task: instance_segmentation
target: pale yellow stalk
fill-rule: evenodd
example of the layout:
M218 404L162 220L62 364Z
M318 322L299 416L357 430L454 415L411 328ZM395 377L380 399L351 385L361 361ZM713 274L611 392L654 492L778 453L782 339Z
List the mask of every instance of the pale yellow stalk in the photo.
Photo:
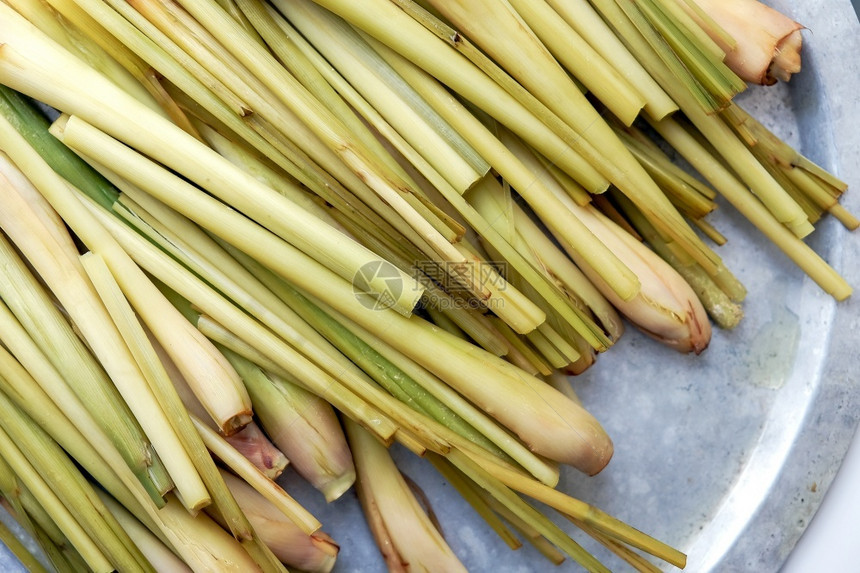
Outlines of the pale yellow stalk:
M148 383L149 394L153 396L160 386L152 378L161 377L169 384L168 376L137 318L103 259L97 253L89 252L80 258L86 272L129 349L144 378ZM154 423L148 425L150 438L162 459L175 485L177 496L190 511L195 512L211 504L211 498L190 457L176 435L171 422L160 406L147 413Z

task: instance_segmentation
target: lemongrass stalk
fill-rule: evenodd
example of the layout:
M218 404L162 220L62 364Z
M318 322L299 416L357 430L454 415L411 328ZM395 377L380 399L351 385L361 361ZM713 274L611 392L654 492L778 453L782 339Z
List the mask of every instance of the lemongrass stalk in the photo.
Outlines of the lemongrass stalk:
M632 135L626 131L618 130L619 136L660 186L665 190L667 195L683 214L691 218L697 219L705 216L716 208L716 204L713 200L713 191L699 182L676 165L661 151L643 142L645 136L641 134Z
M720 109L728 104L733 97L747 88L747 84L740 78L723 62L724 54L721 50L711 50L712 44L702 45L694 30L701 32L701 28L694 22L686 18L679 20L671 10L665 10L656 0L645 0L638 4L641 12L659 33L668 46L672 48L680 60L690 72L692 76L716 102ZM688 28L686 24L692 24L693 29Z
M509 329L505 328L501 325L496 325L511 345L514 351L505 356L507 359L530 374L536 376L540 374L549 374L551 370L542 357L537 354L534 349L527 344L524 339Z
M45 0L9 0L7 3L54 40L71 52L76 54L136 98L158 112L160 107L153 97L136 78L135 78L106 51L62 15L57 12Z
M179 50L177 57L183 57L182 49L189 51L202 68L191 66L190 70L205 80L205 76L212 72L222 81L222 85L238 91L240 96L254 112L253 117L264 116L281 134L288 134L292 141L299 142L306 152L351 189L362 190L366 188L366 182L340 161L334 151L327 146L295 116L291 108L282 104L273 92L239 62L232 58L204 28L171 2L166 2L159 6L152 1L139 3L138 8L163 32L179 44L172 52ZM451 240L456 238L456 234L430 212L410 193L406 192L403 196L413 209L417 208L419 214L427 219L435 229ZM417 243L428 253L432 253L432 247L417 236ZM180 24L190 29L184 31L176 26ZM162 38L159 42L164 46L166 40ZM361 195L367 201L367 192Z
M282 452L273 445L254 420L239 431L225 438L230 444L240 452L270 479L275 480L283 471L289 462ZM217 429L217 425L197 398L184 378L170 358L154 338L150 336L150 340L156 352L186 409L200 419L209 421Z
M555 279L560 281L566 290L582 300L585 305L593 312L607 332L611 340L618 340L624 331L624 326L617 312L579 269L564 255L531 218L524 218L516 217L516 231L523 248L530 248Z
M706 0L694 0L701 11L694 10L682 3L694 19L699 19L704 11L734 42L728 46L723 36L713 34L713 39L726 53L726 63L746 81L764 85L776 84L777 80L786 81L801 69L802 25L776 10L756 0L734 0L723 2L713 2Z
M12 532L4 523L0 522L0 543L31 573L47 573L47 569L42 564Z
M437 470L458 492L505 543L510 549L515 550L521 548L522 544L493 510L484 497L479 494L473 483L466 479L442 457L433 456L428 459Z
M75 396L71 395L57 372L39 355L27 353L27 344L25 340L13 341L13 347L23 355L23 364L33 368L32 376L12 355L0 348L0 371L2 375L2 391L49 434L92 475L112 491L121 491L123 486L117 481L117 474L105 462L105 456L111 456L110 461L115 463L117 455L104 433L94 422ZM2 324L13 332L18 331L2 312L4 320ZM163 501L159 496L157 503L163 506ZM118 493L127 503L129 498ZM28 350L38 352L33 347ZM4 336L4 343L9 339Z
M343 345L338 345L345 351L351 351L353 360L380 376L386 375L379 366L386 361L390 362L395 376L416 382L448 408L482 434L499 448L547 483L557 483L558 471L536 457L483 413L425 369L383 340L368 328L363 327L341 315L328 314L291 286L247 257L240 257L240 262L244 264L274 292L299 313L320 332L331 338L341 340Z
M187 10L231 53L274 93L277 99L291 111L373 190L399 214L429 244L436 256L455 263L460 261L458 254L443 235L444 225L423 208L410 188L380 162L373 159L346 130L342 123L318 101L262 47L249 41L245 34L217 5L193 0L184 0L180 4Z
M148 325L157 335L163 335L173 346L173 351L188 350L189 346L196 352L206 352L208 342L187 323L152 284L65 184L48 168L44 166L42 171L30 170L29 175L43 184L39 189L60 205L67 221L73 221L82 239L98 243L109 262L122 272L115 272L129 293L135 295L136 306L144 316L149 318ZM223 485L218 482L211 459L207 457L201 443L194 443L193 435L180 429L176 432L185 443L186 449L194 458L195 464L209 491L231 528L254 556L258 563L269 570L277 570L280 566L253 532ZM158 388L156 393L162 407L170 414L173 423L189 425L181 416L185 411L168 380L167 385ZM120 357L126 365L119 373L122 378L114 377L114 382L123 384L130 398L135 395L133 387L146 388L147 383L134 365L131 356L124 355ZM31 167L39 165L41 160L28 146L18 144L14 151L28 161ZM106 318L99 326L101 331L89 340L93 343L105 344L110 341L103 334L112 332L113 323ZM90 309L76 308L71 311L84 320L82 327L91 325L84 311L106 312L101 304L89 304ZM115 360L125 346L116 338L110 352L101 360ZM194 355L191 372L199 372L200 362L206 367L211 366L210 361L200 360L201 355ZM146 400L153 398L152 393L138 392ZM132 402L130 408L143 408L144 404ZM54 259L68 268L71 261ZM3 135L14 141L15 132L10 136L4 128ZM140 378L135 385L130 377L135 375ZM157 403L149 407L160 408ZM92 292L86 300L92 300ZM164 320L172 315L173 320Z
M499 357L506 353L506 345L481 311L490 301L481 302L473 298L465 302L462 298L458 299L441 287L436 281L453 282L446 276L440 276L439 262L431 261L418 261L414 263L400 257L389 246L364 238L369 247L378 252L387 260L392 261L402 267L411 267L414 274L426 289L422 301L427 308L433 308L447 317L466 333L476 344ZM350 222L343 221L344 226L351 230L351 234L360 234L360 229ZM460 204L466 205L465 201L454 192ZM461 291L458 284L451 292Z
M454 3L430 2L475 37L482 49L509 69L510 75L499 67L486 55L452 30L436 30L440 37L452 43L460 51L468 51L468 57L519 101L525 103L557 132L568 133L566 142L579 151L615 185L658 221L661 231L672 237L702 265L710 269L720 266L718 257L704 245L614 134L609 126L571 81L567 74L511 11L510 7L485 2L466 5ZM397 4L432 28L438 24L414 8L412 0L397 0ZM499 29L506 30L502 36L512 41L499 41ZM558 163L553 155L548 155L549 160ZM538 149L539 144L529 140Z
M621 75L543 0L536 2L525 2L521 0L512 0L510 4L558 61L620 120L627 125L631 125L646 103L644 96L640 94L637 88Z
M688 6L694 5L692 0L657 0L656 5L663 11L670 15L684 27L688 33L694 37L694 41L700 49L711 55L712 57L723 61L726 55L725 50L718 43L714 41L705 28L695 20L685 8L684 3ZM698 11L699 15L703 12Z
M585 472L594 473L605 465L611 452L610 442L594 418L579 407L571 404L541 382L522 378L523 373L504 362L466 343L460 344L424 326L423 321L397 318L388 310L382 312L369 309L356 300L351 285L329 273L285 243L279 243L280 249L273 249L270 233L252 224L234 212L201 196L195 195L194 217L202 224L210 224L214 217L230 220L234 228L235 244L301 288L314 291L328 303L364 326L378 330L380 317L386 317L385 339L485 408L500 416L530 446L551 458L581 465ZM121 174L133 163L138 173L148 173L138 182L150 192L173 189L181 183L173 177L164 177L159 170L146 167L147 163L128 150L121 150L97 134L85 139L91 143L102 141L108 144L106 154L90 144L80 150L85 154L101 157L109 168ZM523 414L504 411L505 395L515 395L523 404ZM74 147L68 137L72 122L82 127L84 123L73 119L65 127L65 141ZM452 352L458 360L438 361L439 352ZM476 383L491 372L496 382L491 385ZM226 304L213 305L212 317L224 313ZM282 352L271 348L272 358L284 359ZM546 437L556 431L566 438L555 437L550 444ZM183 186L183 198L192 198L191 194ZM177 195L165 193L165 202ZM115 161L128 152L132 157ZM223 324L235 332L234 324ZM326 284L328 288L320 290L319 284ZM552 411L547 411L548 403L553 405ZM332 390L326 385L325 393Z
M157 73L145 62L103 27L102 23L93 18L71 0L46 0L48 4L60 15L67 20L86 37L88 41L97 46L127 70L144 88L152 97L140 100L145 102L153 98L157 104L166 115L189 132L194 132L189 127L186 116L166 92ZM137 93L132 88L129 93Z
M661 569L649 561L645 558L611 537L602 533L595 531L579 520L570 519L571 521L609 550L620 557L629 564L637 571L641 573L660 573Z
M576 561L588 571L601 572L609 572L605 567L550 520L522 499L514 492L480 466L469 460L460 452L452 450L447 457L449 461L469 478L486 491L519 518L532 527Z
M321 531L309 533L298 527L270 502L245 482L230 474L222 472L225 481L243 509L277 557L288 566L310 573L329 573L336 563L339 547L328 535Z
M483 73L476 74L474 66L393 4L380 2L365 6L360 11L347 3L339 0L327 0L323 2L317 2L377 39L390 45L413 61L420 62L422 67L432 66L433 74L442 73L446 78L444 83L450 83L469 100L480 101L493 109L497 117L502 117L534 135L534 142L549 156L570 171L572 175L581 177L584 187L594 191L606 189L606 180L577 153L570 148L570 141L565 141L541 123L528 111Z
M104 492L97 489L95 489L103 503L145 556L149 563L160 573L190 573L191 569L130 513L121 504Z
M139 551L104 506L83 476L60 446L34 422L13 404L5 394L0 394L0 411L2 415L2 429L0 436L3 457L34 494L33 481L21 472L38 472L41 485L51 488L59 502L73 514L82 528L103 555L114 567L132 571L153 571ZM51 507L39 501L52 515L57 506Z
M195 516L190 515L176 498L169 494L165 507L159 513L171 532L182 541L181 545L189 551L181 556L195 571L214 571L235 573L256 572L264 571L258 561L254 560L244 546L241 539L237 540L203 511ZM286 570L279 564L280 571ZM219 473L219 479L223 480Z
M546 277L546 280L558 285L566 305L575 313L585 315L581 307L586 307L592 311L605 332L609 344L616 340L623 330L617 313L593 285L569 260L535 223L530 220L519 226L514 225L513 206L510 193L502 186L487 180L487 184L480 185L469 192L468 199L487 221L491 221L498 231L507 235L507 240L523 257L528 259L531 266ZM554 305L553 310L557 313L559 307Z
M310 388L319 393L337 407L343 409L372 427L376 427L384 435L393 433L389 420L377 410L348 390L260 324L246 315L209 287L201 282L138 235L92 205L94 212L143 267L185 297L193 301L208 313L222 320L248 339L256 341L259 349L270 358L289 371L293 371Z
M618 198L619 203L633 224L658 255L668 262L686 281L696 293L709 315L719 327L726 329L731 329L737 326L744 314L742 307L733 300L706 274L694 263L690 264L677 258L652 226L637 212L633 206L625 203L624 198Z
M101 256L90 251L81 258L85 270L126 343L149 386L152 395L170 383L167 373L119 286ZM174 429L164 410L154 407L149 414L156 422L157 432L150 431L149 435L156 450L163 459L176 488L176 495L190 511L195 512L210 504L211 498L191 459L175 433ZM156 381L159 376L162 380Z
M624 77L639 90L646 100L644 110L650 117L661 119L677 110L677 106L673 101L635 59L617 36L613 33L604 20L600 17L586 0L546 0L563 20L583 37L590 45L597 52Z
M115 385L129 381L128 363L121 354L122 348L111 335L112 326L80 270L74 268L77 261L64 256L57 243L53 242L55 258L40 258L40 264L48 273L41 272L42 279L52 281L54 294L58 295L66 309L75 304L75 326L90 334L86 339L89 344L95 344L96 354L105 366L105 371L80 339L75 335L72 327L54 306L54 302L13 252L4 236L0 242L0 247L10 280L4 286L5 298L11 305L15 314L52 363L70 381L75 392L81 398L121 450L136 475L152 483L154 490L163 495L172 485L147 439L132 414L133 410L124 398L129 395L131 384L121 388ZM31 240L40 225L33 220L17 219L19 230L26 232L26 249L50 255L51 242L41 243L41 239ZM17 193L7 187L5 178L0 178L0 192L10 196L4 213L9 214ZM116 374L125 377L117 382ZM91 341L93 335L102 339ZM108 343L98 347L99 341ZM26 216L26 209L19 216ZM96 404L107 406L100 409Z
M291 461L293 468L313 486L322 492L327 502L336 500L351 487L355 479L355 471L349 449L334 411L327 402L305 390L272 374L268 374L249 361L227 349L221 349L243 378L254 403L256 413L267 433Z
M850 296L853 290L844 279L804 242L800 240L777 220L733 173L711 155L701 143L677 122L670 120L665 120L653 124L658 133L667 141L740 212L823 289L839 301Z
M534 171L565 205L570 210L576 213L605 244L611 244L614 252L641 277L642 289L635 299L625 301L620 299L585 262L578 252L567 249L569 255L601 291L605 297L640 328L659 340L683 352L701 352L706 348L710 339L710 326L705 311L695 294L679 275L666 263L620 228L593 209L580 207L560 190L550 175L519 141L509 137L505 141L523 161L527 162ZM525 222L527 215L518 205L515 209L518 220Z
M61 573L72 571L63 553L63 548L73 551L63 533L32 495L28 489L22 484L12 469L0 455L0 504L36 542L42 549L49 562ZM83 568L87 565L81 561Z
M550 507L562 514L580 521L595 530L633 547L641 550L680 568L685 566L687 555L657 540L595 507L552 488L502 467L495 466L482 471L488 484L503 485ZM453 451L446 457L471 478L472 473L465 471L466 464L461 465L462 453ZM475 473L480 469L475 467Z
M476 219L476 214L456 193L445 180L440 178L429 166L421 167L421 172L430 178L438 188L442 190L447 199L455 205L457 210L463 215L484 235L493 235L492 240L497 244L500 251L507 253L509 260L527 276L538 283L538 291L549 300L554 302L558 301L557 294L552 288L542 282L540 277L536 278L532 270L513 254L510 248L506 248L499 238L492 233L492 228L485 223ZM467 327L470 323L472 327L478 326L473 322L465 324L460 321L460 326L466 329L469 334L484 347L498 354L498 341L494 342L483 334L487 330L480 328L476 331ZM567 314L566 317L574 323L580 325L579 330L587 330L587 326L581 326L581 321ZM461 313L456 313L455 319L462 321L466 317ZM430 285L424 285L433 292L434 288ZM380 251L387 256L392 256L385 251ZM595 344L600 345L600 341L596 339ZM586 336L593 341L593 337L588 337L586 332ZM552 306L559 307L558 303ZM388 137L397 136L392 134ZM356 105L355 100L351 102ZM431 291L431 301L433 296ZM489 342L493 346L488 346Z
M347 421L346 430L355 456L358 475L359 498L365 508L372 508L378 518L368 522L375 535L378 529L386 531L393 545L391 549L400 562L418 570L467 571L422 509L385 448L361 428ZM377 536L377 543L382 550L381 539Z
M243 395L236 375L210 344L185 321L161 295L126 254L78 200L66 182L48 166L43 158L31 147L6 122L1 122L3 140L10 146L7 151L53 207L60 213L84 243L102 254L136 309L165 347L171 349L174 360L189 379L219 386L222 395L217 399L227 401L232 411L225 422L225 427L239 427L247 421L247 395ZM94 334L87 339L102 356L107 353L102 340L92 341ZM67 306L72 316L81 316L81 310ZM85 177L85 181L90 181L93 177Z
M788 226L791 231L799 237L807 236L813 229L802 209L787 194L737 137L732 132L730 128L716 116L709 114L694 102L691 93L676 82L661 60L651 57L652 49L627 19L624 14L618 14L618 9L616 5L605 0L599 0L600 8L608 18L614 13L612 19L613 23L649 72L675 100L690 120L718 151L722 157L740 177L756 194L780 222Z
M87 567L96 572L110 573L115 569L74 516L62 503L52 489L29 463L24 455L17 449L9 436L0 427L0 455L38 502L50 512L50 518L78 552L84 560Z
M207 125L198 122L197 128L209 145L223 156L244 170L253 174L259 179L306 210L310 212L333 227L340 226L304 189L285 174L278 171L266 163L264 159L253 154L243 147L223 136L215 130Z
M96 351L108 371L113 373L112 379L156 448L166 448L169 440L163 441L164 434L159 423L159 409L132 357L95 292L86 280L79 263L60 253L55 242L47 235L38 236L39 224L28 208L22 204L22 198L0 181L0 192L8 209L3 212L16 215L14 223L6 217L0 220L7 232L11 233L17 243L53 290L76 321L77 326L87 335L87 340Z
M378 350L379 344L384 344L365 331L353 332L349 327L358 328L353 324L346 325L342 323L345 319L331 316L289 285L283 284L278 292L307 319L310 324L390 394L420 413L431 417L456 432L495 453L502 454L497 448L449 408L444 401L435 400L409 376L385 358Z
M405 173L385 151L384 146L355 112L348 103L348 98L342 94L340 85L334 85L327 80L324 72L316 67L309 56L300 46L310 47L306 40L301 38L289 22L270 5L263 3L242 1L239 8L253 20L255 29L265 32L266 44L273 52L282 65L290 71L308 90L331 110L374 156L384 161L401 176L405 177ZM309 49L315 52L314 48Z
M607 281L614 285L623 296L632 296L637 287L634 280L612 253L590 235L576 219L565 215L566 211L554 201L553 196L541 185L535 185L535 177L490 131L461 104L452 98L440 84L391 51L384 51L377 46L388 62L429 100L433 102L437 110L444 115L490 163L511 184L521 190L523 197L540 215L548 223L564 234L566 242L593 258L596 268L600 268Z
M311 3L279 2L275 5L289 20L320 52L409 143L461 194L487 172L489 167L484 160L373 51L354 29L341 19Z
M65 415L59 413L33 395L23 394L20 406L30 408L32 416L39 420L66 449L74 454L76 458L92 476L127 508L146 523L147 527L165 542L171 544L187 563L191 564L195 569L218 568L217 563L231 560L223 555L223 548L202 544L183 522L191 517L174 497L166 503L178 505L178 512L173 510L158 512L129 470L125 469L117 451L74 396L70 396L59 377L53 377L39 368L37 362L29 360L26 365L36 373L41 373L37 380L46 393L54 397ZM78 434L75 428L64 424L65 419L72 420L87 439L82 441L73 439ZM10 325L4 322L3 333L16 334L14 329L7 329ZM16 338L12 347L22 349L23 340ZM82 449L87 440L93 444L89 449ZM20 392L32 385L18 386ZM114 470L121 483L110 473Z
M212 453L233 471L289 518L308 535L319 530L321 526L320 522L279 486L274 482L266 477L243 456L233 448L219 435L200 419L192 416L192 420L203 441Z
M245 210L337 269L342 277L350 280L362 265L377 259L373 254L295 206L277 193L231 165L214 152L174 125L153 113L97 73L63 50L10 10L1 8L3 19L16 23L3 28L4 57L0 63L0 81L58 109L87 117L95 124L122 137L125 141L207 187L209 191ZM405 284L412 285L395 302L395 308L405 313L410 312L422 290L411 278L400 275ZM372 280L374 292L384 292L387 285ZM337 259L323 254L328 251L342 254ZM31 64L23 66L8 64L30 60ZM113 106L105 107L102 101L113 101ZM31 59L35 57L41 64L34 66ZM31 81L42 75L45 81ZM87 85L86 94L78 88Z
M400 379L397 384L416 384L442 404L449 417L459 417L466 425L460 433L466 438L493 453L501 451L543 482L553 484L558 482L558 470L532 453L488 416L479 410L429 372L375 334L337 313L333 313L331 317L341 324L340 329L348 329L345 334L352 334L352 344L360 349L364 344L370 348L361 350L370 355L378 355L377 363L390 363L394 375ZM432 405L425 400L417 401L422 407L432 412ZM480 433L480 441L470 436L475 430ZM418 393L414 390L407 392L414 400ZM485 441L490 442L494 447L486 448ZM443 417L439 422L450 425ZM459 427L451 425L452 430L457 431ZM330 325L326 330L333 330ZM354 361L360 357L354 356Z
M169 89L171 97L179 101L195 115L199 115L203 110L232 131L238 134L264 155L295 176L326 199L350 212L355 209L354 205L339 199L343 189L337 181L317 167L308 165L308 158L295 146L288 145L283 140L273 141L264 127L255 117L241 118L216 97L208 87L185 72L183 67L169 54L163 50L113 10L99 2L82 2L90 12L97 15L113 34L120 38L142 58L147 60L175 85L194 97L192 102L184 93ZM72 10L81 10L70 0L63 0L63 7ZM149 23L144 20L136 25L143 26ZM130 14L123 12L130 16L137 14L133 10ZM51 0L57 4L62 0Z

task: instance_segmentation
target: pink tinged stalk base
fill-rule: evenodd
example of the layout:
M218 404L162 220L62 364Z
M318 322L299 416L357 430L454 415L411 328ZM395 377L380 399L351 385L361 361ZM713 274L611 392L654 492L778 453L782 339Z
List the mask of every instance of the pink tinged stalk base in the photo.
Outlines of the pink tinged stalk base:
M358 494L369 526L390 571L419 572L426 571L465 572L466 570L422 508L409 486L397 468L386 448L367 432L352 422L345 420L347 435L355 458Z
M800 71L801 67L802 30L803 26L778 11L755 0L694 0L704 11L735 40L735 45L729 45L717 34L709 34L726 53L725 63L745 81L763 85L772 85L778 81L789 81L791 75Z
M320 531L307 535L266 499L245 482L231 474L221 471L226 484L262 540L285 565L310 573L329 573L335 564L339 549L338 545L326 534Z

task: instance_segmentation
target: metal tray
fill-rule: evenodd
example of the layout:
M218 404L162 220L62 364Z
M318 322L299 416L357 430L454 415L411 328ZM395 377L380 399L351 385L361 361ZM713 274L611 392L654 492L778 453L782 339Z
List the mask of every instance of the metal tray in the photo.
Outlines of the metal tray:
M616 453L610 465L597 477L587 478L570 471L563 472L560 489L601 508L689 554L688 572L777 572L812 517L837 470L854 433L860 411L860 386L855 369L860 325L860 300L836 304L726 205L711 220L731 238L718 252L749 289L745 321L733 332L716 331L709 349L699 357L681 356L630 330L592 369L572 382L586 405L604 424L616 443ZM803 152L847 181L852 189L842 202L860 214L860 138L857 116L860 111L860 25L849 0L769 1L807 26L804 71L788 84L743 94L744 106ZM529 546L512 553L422 459L395 448L400 466L425 492L453 549L471 571L579 571L570 560L555 569ZM281 483L323 521L324 529L342 545L336 572L385 570L352 493L329 505L289 472ZM808 241L855 286L860 286L860 237L849 235L835 220L825 220ZM577 533L576 537L614 569L625 567ZM0 570L17 571L13 558L0 545ZM560 519L560 526L573 532L572 526Z

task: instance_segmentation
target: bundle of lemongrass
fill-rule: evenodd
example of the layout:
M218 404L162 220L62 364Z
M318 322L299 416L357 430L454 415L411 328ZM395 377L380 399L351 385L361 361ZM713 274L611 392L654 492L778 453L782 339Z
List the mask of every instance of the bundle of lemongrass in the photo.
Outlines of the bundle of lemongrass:
M309 513L273 482L288 464L332 502L353 485L389 569L459 570L461 566L383 447L396 442L427 458L511 547L519 545L514 529L554 563L569 556L592 572L606 568L525 497L555 510L639 571L657 570L638 550L683 568L684 554L555 489L562 463L591 475L601 471L612 456L612 441L576 397L563 373L581 373L622 334L621 314L646 333L683 352L702 352L710 341L710 320L727 329L741 320L744 289L708 244L727 240L705 218L721 195L836 299L849 297L851 288L801 240L827 211L852 229L858 223L838 202L845 185L779 140L731 100L750 81L785 79L799 66L799 25L788 21L759 32L764 48L736 35L737 7L689 0L367 0L218 0L4 0L0 5L0 218L0 320L0 494L57 570L281 570L284 564L308 571L331 569L338 548ZM671 162L667 145L699 172L696 178ZM51 124L22 93L59 111Z

